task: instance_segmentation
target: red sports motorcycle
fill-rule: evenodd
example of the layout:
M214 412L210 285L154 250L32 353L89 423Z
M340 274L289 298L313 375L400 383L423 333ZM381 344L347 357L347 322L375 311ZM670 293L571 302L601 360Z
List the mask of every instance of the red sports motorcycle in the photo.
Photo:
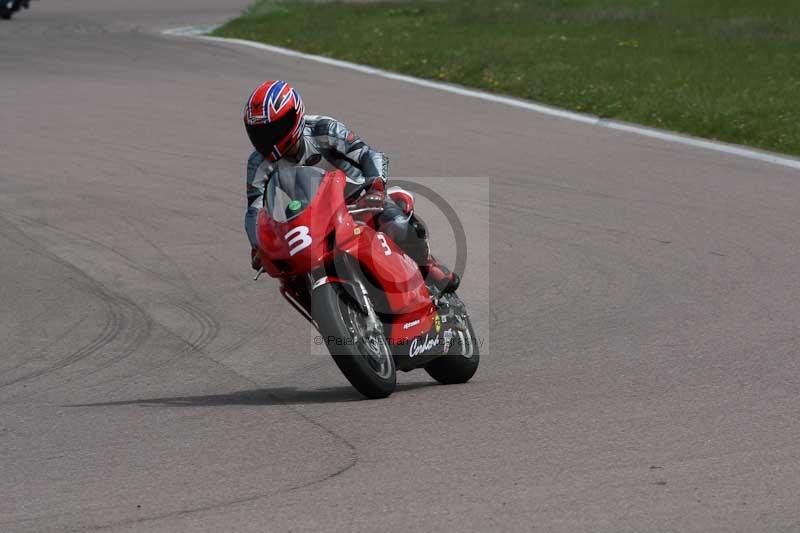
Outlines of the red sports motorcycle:
M350 185L341 171L326 172L314 167L297 167L274 174L267 184L264 208L258 214L257 231L262 270L280 280L280 292L295 309L315 326L338 367L356 389L369 398L386 398L396 388L396 372L423 368L436 380L444 384L465 383L475 374L479 363L479 345L464 304L455 293L438 294L426 285L416 263L389 238L376 229L376 218L382 207L365 207L356 200L364 188ZM413 197L404 191L390 189L389 193L409 215L413 209Z

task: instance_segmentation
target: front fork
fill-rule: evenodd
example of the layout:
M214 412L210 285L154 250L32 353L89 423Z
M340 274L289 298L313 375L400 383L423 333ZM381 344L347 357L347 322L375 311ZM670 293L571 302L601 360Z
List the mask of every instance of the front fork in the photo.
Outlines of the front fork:
M369 332L383 334L383 326L375 310L368 292L364 284L349 265L349 260L337 262L337 274L343 274L347 277L330 274L323 268L308 274L310 298L313 298L313 291L328 283L338 283L344 288L346 293L366 317L366 322Z

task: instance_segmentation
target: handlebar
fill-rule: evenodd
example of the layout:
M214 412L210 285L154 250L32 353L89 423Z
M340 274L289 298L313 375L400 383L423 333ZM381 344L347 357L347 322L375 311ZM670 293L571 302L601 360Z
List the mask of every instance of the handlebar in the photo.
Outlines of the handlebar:
M360 185L351 191L345 197L345 201L350 201L354 200L363 192L367 189L370 184L365 182L364 184Z
M381 207L374 207L360 208L354 205L347 206L349 214L355 214L367 212L383 212L385 208Z

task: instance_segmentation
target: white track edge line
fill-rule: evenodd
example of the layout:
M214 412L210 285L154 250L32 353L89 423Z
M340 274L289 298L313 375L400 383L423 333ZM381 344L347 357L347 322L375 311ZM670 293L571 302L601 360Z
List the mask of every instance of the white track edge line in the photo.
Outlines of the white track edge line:
M800 170L800 159L782 156L778 154L747 148L737 145L684 135L677 133L601 118L593 115L578 113L512 97L493 94L452 84L437 82L375 68L368 66L318 55L309 54L277 46L241 39L216 37L204 35L219 26L206 25L182 27L161 31L168 35L187 37L208 41L237 44L291 57L299 58L397 81L510 106L554 117L670 142L787 167Z

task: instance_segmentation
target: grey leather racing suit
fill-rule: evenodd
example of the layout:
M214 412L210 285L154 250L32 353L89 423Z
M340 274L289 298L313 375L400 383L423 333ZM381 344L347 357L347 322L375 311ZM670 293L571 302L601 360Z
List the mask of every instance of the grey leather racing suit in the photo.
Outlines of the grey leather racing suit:
M266 183L273 172L284 167L312 166L327 170L341 169L346 175L349 183L359 185L379 179L387 180L388 170L388 159L385 154L372 149L342 123L330 117L307 115L305 126L297 154L292 157L287 156L272 164L255 150L248 159L246 176L247 184L247 209L245 217L245 228L252 248L257 246L256 227L257 211L263 206ZM399 223L408 223L408 217L402 220L402 211L391 201L387 200L386 212L381 217L381 222L390 222L397 218ZM402 240L407 232L406 228L399 228L391 233L393 238Z
M357 186L372 183L375 179L388 180L388 159L386 155L373 149L340 122L330 117L306 115L306 123L298 152L292 157L287 156L272 164L256 152L251 153L247 166L247 209L245 217L245 228L252 248L257 248L256 221L258 210L263 207L266 184L273 173L287 167L312 166L327 170L339 169L344 172L349 183ZM414 214L407 215L389 196L385 194L383 211L378 218L378 227L407 253L420 266L426 265L430 257L426 227L421 219Z

